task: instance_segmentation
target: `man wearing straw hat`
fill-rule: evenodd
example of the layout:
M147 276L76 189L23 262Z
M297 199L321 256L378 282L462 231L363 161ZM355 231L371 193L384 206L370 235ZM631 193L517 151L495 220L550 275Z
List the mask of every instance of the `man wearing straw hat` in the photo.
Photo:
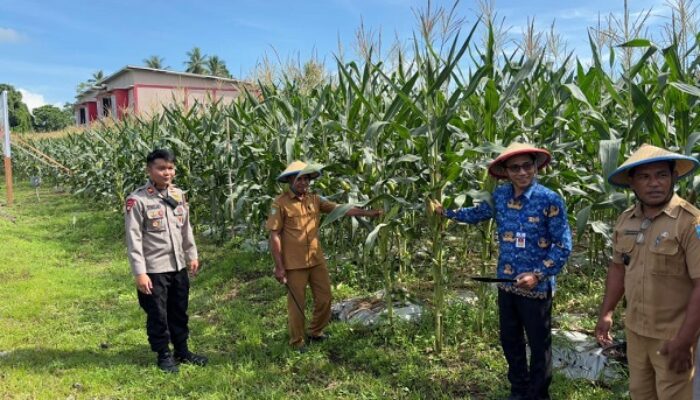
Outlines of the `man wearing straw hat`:
M562 269L571 251L572 245L571 232L567 221L565 204L559 195L538 183L536 176L538 170L544 168L552 158L548 151L524 143L513 143L489 164L489 173L496 178L510 180L505 184L499 185L492 194L493 206L484 201L472 207L455 210L444 210L441 205L436 204L436 211L448 218L472 224L495 218L497 225L499 248L499 257L497 271L498 278L512 281L498 284L498 297L501 344L509 366L508 377L511 384L511 399L549 399L549 387L552 378L551 363L551 320L552 298L556 285L556 276ZM525 335L531 351L529 371L526 354Z
M288 290L287 302L288 314L289 344L301 352L305 352L305 320L304 311L306 286L310 286L314 302L313 316L309 330L308 340L312 342L324 341L329 336L323 332L329 322L331 314L330 308L331 300L330 279L323 251L320 244L318 231L320 218L320 213L330 213L338 205L316 194L309 192L310 180L320 177L321 167L317 165L309 165L300 161L294 161L276 178L280 182L289 184L289 189L277 197L273 202L266 227L270 232L270 248L275 264L274 275L279 282L286 285ZM382 214L382 210L364 210L357 208L350 208L345 215L356 216L377 217Z
M700 324L700 211L674 193L674 185L679 179L691 174L699 164L695 158L681 155L650 145L642 145L631 157L608 177L609 184L633 190L638 202L623 212L618 219L613 232L613 257L608 269L605 294L596 328L596 338L602 346L612 345L611 329L613 312L620 299L625 296L627 304L625 317L630 394L633 399L692 399L693 354Z

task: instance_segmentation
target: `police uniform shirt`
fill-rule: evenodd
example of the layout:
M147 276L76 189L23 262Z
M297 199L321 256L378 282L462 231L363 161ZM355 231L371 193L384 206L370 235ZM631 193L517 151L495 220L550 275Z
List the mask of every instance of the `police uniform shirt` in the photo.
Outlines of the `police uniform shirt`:
M126 200L125 218L126 236L128 256L133 275L179 271L187 267L189 262L198 258L197 251L192 230L189 219L189 210L182 190L170 185L166 191L161 192L150 182L132 193ZM167 201L171 201L175 207L168 206Z
M625 265L624 287L627 302L626 317L626 327L641 336L666 340L672 339L681 327L693 287L692 279L700 279L700 211L675 194L664 210L651 221L646 220L640 204L629 208L619 217L613 233L613 263Z
M318 236L318 231L321 213L330 213L338 204L328 201L315 194L307 194L300 199L290 190L280 195L274 201L266 225L267 231L275 231L281 233L282 255L285 269L299 269L312 267L322 264L325 260Z

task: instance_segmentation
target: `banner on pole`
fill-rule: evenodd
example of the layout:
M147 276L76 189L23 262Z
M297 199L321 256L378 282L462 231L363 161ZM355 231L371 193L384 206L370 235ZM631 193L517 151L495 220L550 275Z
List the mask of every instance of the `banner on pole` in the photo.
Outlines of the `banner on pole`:
M0 130L3 136L4 172L6 184L6 191L7 205L12 207L14 198L13 191L12 164L11 159L11 150L10 141L11 135L9 121L8 98L8 93L6 89L0 96Z
M8 93L5 89L0 96L0 132L2 132L3 140L3 152L5 157L11 157L10 136L9 116L8 103Z

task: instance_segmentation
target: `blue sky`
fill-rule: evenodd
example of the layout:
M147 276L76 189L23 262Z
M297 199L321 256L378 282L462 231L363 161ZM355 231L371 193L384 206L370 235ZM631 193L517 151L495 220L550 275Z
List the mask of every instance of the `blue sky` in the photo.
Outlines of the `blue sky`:
M397 37L408 43L416 24L414 11L425 7L426 0L288 0L230 1L130 0L108 1L0 0L0 83L8 83L23 91L25 101L31 108L44 104L60 104L74 99L76 85L101 69L108 75L127 65L142 65L144 59L152 55L161 56L172 70L184 70L185 53L197 45L205 54L223 57L235 78L247 78L266 53L274 59L276 53L284 60L297 57L304 60L315 54L328 65L333 65L333 56L341 41L348 57L352 56L356 30L363 20L365 27L377 32L388 42ZM621 14L624 0L495 0L499 17L503 17L513 39L520 36L528 17L534 17L537 26L545 31L555 19L558 33L583 60L589 57L586 28L594 24L598 15ZM653 23L664 23L669 12L665 0L629 0L631 11L654 8ZM459 11L471 25L476 19L477 1L459 2ZM453 2L434 0L433 4L450 6Z

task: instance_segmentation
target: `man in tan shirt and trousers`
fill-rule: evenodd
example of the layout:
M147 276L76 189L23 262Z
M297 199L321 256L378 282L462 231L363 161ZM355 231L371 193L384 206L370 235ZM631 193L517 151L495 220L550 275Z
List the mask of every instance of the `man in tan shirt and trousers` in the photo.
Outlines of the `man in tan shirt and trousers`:
M314 302L313 316L309 330L309 341L323 341L329 337L323 332L330 320L331 292L329 275L323 251L320 243L318 231L321 213L329 213L334 210L337 204L309 191L310 180L320 177L320 167L311 167L300 161L294 161L277 177L279 182L289 184L289 189L277 197L273 202L266 227L270 233L270 248L275 264L274 274L277 280L288 287L288 297L287 301L288 313L289 344L302 353L306 351L305 342L305 317L303 313L305 302L305 286L310 286ZM357 208L352 208L344 215L355 216L377 217L382 214L382 210L364 210Z
M700 327L700 211L674 193L674 185L678 179L689 175L698 167L698 161L692 157L682 156L654 146L642 145L631 157L609 176L608 181L614 186L631 188L639 202L626 210L619 217L613 233L613 257L608 270L605 295L596 329L597 340L605 347L613 343L610 334L613 311L624 293L627 303L625 320L629 371L629 388L632 400L690 400L692 396L694 353Z

